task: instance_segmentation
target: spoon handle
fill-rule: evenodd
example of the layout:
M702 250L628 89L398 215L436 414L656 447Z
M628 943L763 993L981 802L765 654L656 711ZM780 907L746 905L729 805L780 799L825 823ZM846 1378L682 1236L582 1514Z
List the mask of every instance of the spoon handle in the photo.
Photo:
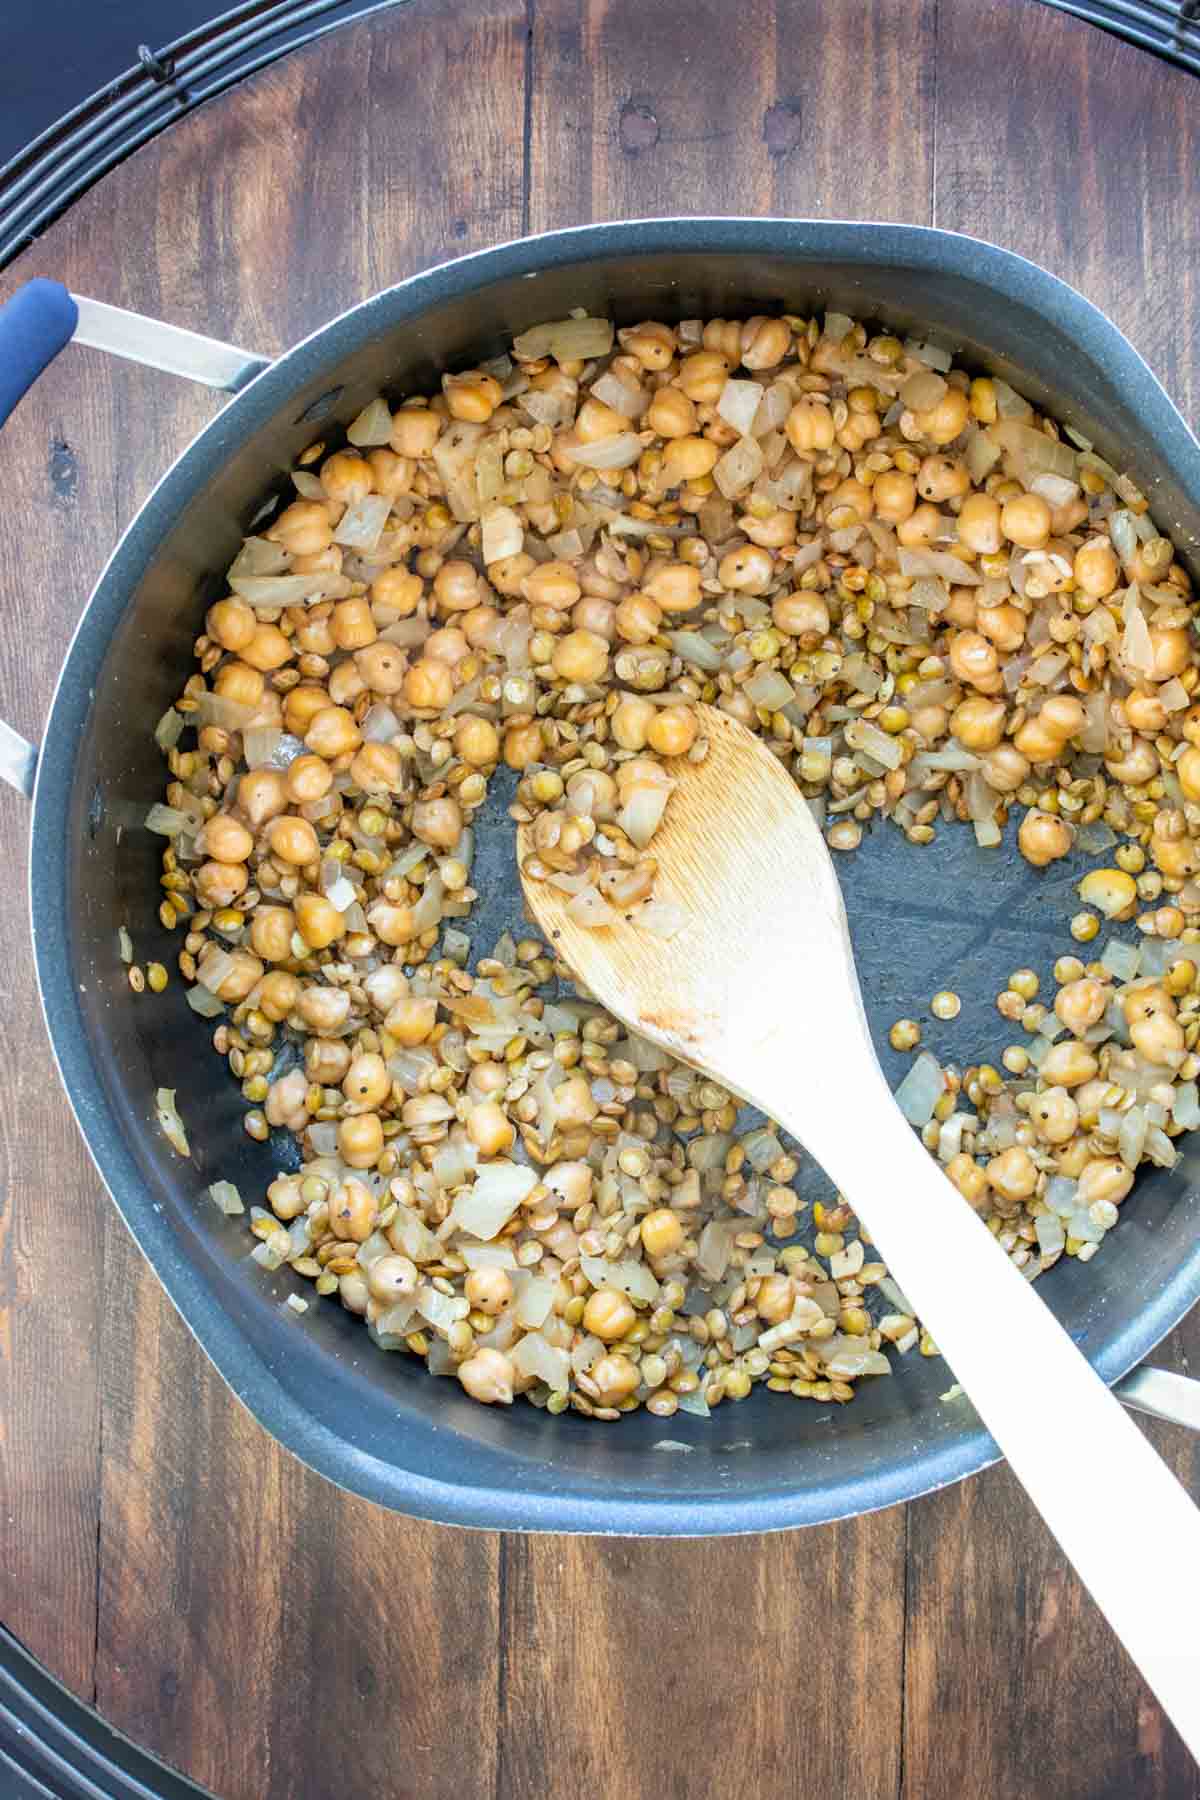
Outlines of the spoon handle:
M879 1080L881 1104L840 1127L797 1117L793 1125L862 1218L878 1249L1040 1513L1194 1756L1200 1752L1200 1511L984 1224L933 1162Z

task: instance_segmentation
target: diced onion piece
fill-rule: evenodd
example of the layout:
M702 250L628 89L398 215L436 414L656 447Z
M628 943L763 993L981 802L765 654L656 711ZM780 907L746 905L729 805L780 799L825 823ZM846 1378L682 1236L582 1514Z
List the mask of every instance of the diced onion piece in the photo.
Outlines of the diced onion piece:
M616 370L610 368L591 385L591 395L622 416L631 419L639 419L648 407L648 396L644 388Z
M635 432L621 432L595 442L584 444L563 444L561 453L569 461L583 467L599 470L624 469L637 461L642 452L642 441Z
M735 430L742 439L752 436L752 427L764 394L764 387L759 382L728 379L717 402L718 415Z
M129 932L123 924L118 930L118 948L121 961L127 965L133 963L133 945Z
M651 898L634 913L634 923L655 935L668 941L678 934L687 924L690 916L686 910L673 902Z
M911 549L901 548L899 552L900 573L907 577L938 576L955 585L978 586L983 579L978 570L949 553L923 549Z
M186 989L186 1000L189 1007L199 1016L207 1018L217 1017L224 1012L224 1002L216 995L199 983Z
M1045 499L1053 509L1068 505L1079 497L1081 491L1078 483L1058 474L1045 472L1036 475L1030 483L1030 491Z
M585 1275L595 1288L612 1287L625 1294L632 1300L648 1305L656 1302L661 1286L647 1265L633 1257L613 1261L583 1253L580 1262Z
M608 355L613 345L613 327L610 320L585 316L549 322L532 328L517 337L512 345L515 355L524 361L536 361L548 356L560 363L579 360L585 361Z
M847 723L845 730L845 741L851 749L862 751L890 770L899 767L902 760L902 747L898 739L884 732L868 721L858 718Z
M532 1168L505 1160L485 1163L477 1170L474 1183L456 1196L449 1219L455 1227L484 1242L493 1239L518 1209L537 1182L537 1175Z
M383 446L389 443L393 427L391 412L384 398L376 396L360 413L347 428L347 437L350 443L360 448Z
M199 827L199 822L191 813L156 802L148 811L144 823L149 831L167 837L173 837L180 834L195 836Z
M470 421L453 421L433 445L432 458L444 487L447 504L456 519L467 522L478 517L479 508L474 476L475 458L486 429L482 424Z
M929 368L944 373L951 369L953 358L952 353L941 346L928 341L910 339L904 341L904 348L907 354L915 360L925 363Z
M174 1089L159 1088L156 1093L156 1113L159 1126L174 1150L183 1157L190 1157L190 1148L184 1127L176 1106Z
M997 405L997 409L1001 419L1026 419L1031 416L1033 410L1029 402L1017 393L1005 382L995 377L993 384Z
M209 1185L208 1192L210 1197L222 1213L231 1216L241 1215L246 1211L237 1186L223 1179Z
M291 479L298 494L303 498L325 501L328 497L319 478L308 470L298 469L293 471Z
M161 749L165 751L176 746L187 722L184 716L176 711L174 707L169 707L159 720L155 729L155 739Z
M571 1361L567 1351L553 1346L538 1331L522 1336L511 1352L514 1365L521 1375L543 1381L556 1393L565 1393L570 1386Z
M523 1269L514 1275L515 1296L514 1313L517 1323L527 1330L536 1332L543 1324L553 1308L556 1283L547 1277Z
M345 597L350 592L350 582L342 573L329 570L320 570L308 574L246 577L230 575L230 585L234 592L253 606L275 609L300 604L314 604L329 598Z
M713 469L713 477L717 487L726 498L732 499L746 491L762 472L764 461L761 446L752 438L746 437L741 439L720 458Z
M911 1125L921 1129L932 1120L934 1108L944 1092L945 1084L942 1069L936 1058L929 1051L921 1051L895 1092L894 1098L904 1116Z
M618 815L617 823L635 845L640 849L648 846L663 817L670 794L670 786L644 784L635 788Z
M1138 551L1139 540L1132 515L1124 509L1116 509L1108 516L1108 525L1110 537L1127 575L1130 571Z
M795 691L790 682L777 670L765 667L756 672L746 684L743 691L756 707L765 707L774 713L795 700Z
M715 672L721 668L723 660L723 652L699 631L685 630L671 630L667 634L674 650L684 661L709 672Z
M587 929L596 929L613 925L619 921L619 915L595 886L590 884L583 887L569 899L564 910L567 917L574 923Z
M436 1330L446 1334L460 1317L460 1306L454 1297L445 1295L431 1285L423 1284L416 1291L416 1311Z
M248 536L229 570L229 577L281 575L288 567L289 555L282 546L262 537Z
M376 547L391 510L391 500L385 496L369 494L348 507L334 532L334 543L363 552L369 552Z
M1140 605L1140 598L1136 586L1131 586L1127 592L1125 608L1125 628L1121 643L1121 659L1126 668L1146 677L1152 677L1155 669L1155 656L1148 626Z
M481 520L481 554L486 565L521 553L524 541L524 530L521 519L511 507L500 505L491 505L483 512Z
M846 338L854 327L854 321L850 316L831 309L824 314L823 329L823 336L839 344L843 343Z
M985 431L977 429L968 437L964 455L966 466L972 482L977 486L982 486L987 476L1001 459L1003 450Z

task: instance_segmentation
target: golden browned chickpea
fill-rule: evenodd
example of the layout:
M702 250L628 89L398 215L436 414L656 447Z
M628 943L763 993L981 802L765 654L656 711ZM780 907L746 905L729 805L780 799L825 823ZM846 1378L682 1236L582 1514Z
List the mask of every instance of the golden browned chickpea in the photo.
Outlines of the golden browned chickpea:
M304 742L309 750L329 760L354 751L362 741L360 732L351 712L340 706L327 706L314 714L304 735Z
M374 1167L383 1149L384 1140L381 1120L376 1113L368 1112L341 1119L338 1125L338 1152L344 1162L351 1168L366 1169ZM335 1207L331 1201L331 1220Z
M399 617L407 617L416 611L422 596L423 585L419 576L400 565L381 571L370 586L370 597L372 604L386 609Z
M586 594L577 604L571 614L572 623L577 629L589 631L610 643L616 635L615 615L617 610L610 600Z
M350 996L343 990L322 983L303 988L295 1010L308 1029L319 1033L338 1031L345 1025L350 1013ZM343 1044L338 1044L337 1048L345 1050L346 1056L337 1076L339 1082L349 1062L349 1049Z
M284 971L272 970L263 977L259 987L257 1006L264 1016L276 1023L282 1022L291 1014L297 1003L301 991L300 984L296 977Z
M364 457L355 450L341 450L329 456L321 466L320 480L330 500L334 503L349 507L365 499L372 490L372 474L370 466Z
M497 762L500 752L499 734L491 721L469 713L460 716L455 726L454 747L456 755L473 767L479 768L489 766Z
M216 603L210 608L206 617L206 634L227 651L240 652L254 637L258 621L253 609L245 602L236 598L227 598Z
M417 802L413 808L412 821L413 836L436 849L450 849L458 842L463 830L463 815L459 802L449 796Z
M442 387L451 418L477 423L486 423L502 401L502 389L495 377L480 371L470 371L463 374L442 376Z
M608 668L609 648L607 641L596 632L585 630L574 630L556 641L551 663L555 674L568 683L586 683L600 680Z
M515 1130L501 1106L496 1101L484 1101L474 1107L468 1115L466 1123L468 1136L484 1157L501 1156L511 1147L515 1140Z
M646 747L649 726L657 711L653 704L637 695L623 694L611 718L611 728L614 739L620 748L632 751L640 751Z
M647 730L647 740L650 747L663 756L683 756L690 750L698 735L698 725L694 714L686 705L676 704L656 710Z
M1078 1179L1076 1198L1080 1207L1089 1207L1101 1199L1117 1204L1128 1195L1133 1185L1134 1173L1118 1158L1104 1158L1088 1161Z
M681 360L677 379L680 387L686 395L698 405L716 405L728 379L730 366L726 357L714 351L702 350Z
M364 793L379 795L398 791L403 783L403 765L399 750L394 745L378 742L363 743L350 763L350 776L355 785Z
M578 442L582 444L591 444L622 433L628 429L628 421L611 407L589 395L580 407L575 420L574 432Z
M1006 501L1001 512L1001 531L1008 540L1024 549L1042 549L1049 540L1051 519L1050 508L1041 496L1024 492Z
M724 587L733 591L756 595L764 594L771 585L774 572L774 563L769 551L751 543L728 551L719 564L718 577ZM693 569L689 572L698 576L698 571Z
M309 822L295 815L285 814L273 820L268 827L266 837L270 852L276 860L298 867L312 863L320 857L320 847L316 832Z
M375 1107L387 1100L391 1091L391 1079L383 1058L375 1053L360 1053L353 1058L342 1082L342 1090L347 1100L359 1105Z
M310 683L300 683L285 695L283 701L283 716L285 727L292 735L303 738L314 718L330 704L326 690Z
M1135 1049L1150 1062L1174 1066L1181 1060L1185 1052L1184 1030L1176 1018L1163 1011L1136 1019L1129 1026L1130 1039Z
M978 630L1001 651L1006 654L1016 651L1024 641L1027 629L1026 616L1017 604L1005 602L999 605L988 607L979 606L974 608ZM970 594L972 589L952 589L952 598L961 593Z
M961 681L968 682L985 694L995 694L1003 684L995 646L977 632L962 631L955 636L950 647L949 660L952 674Z
M333 778L329 765L320 757L310 753L297 757L289 766L285 774L285 784L288 799L294 804L301 805L319 800L330 790Z
M366 915L369 928L384 944L394 948L408 943L417 933L412 907L393 904L385 899L379 899L369 909Z
M417 1266L405 1255L390 1254L375 1258L367 1272L367 1285L372 1298L385 1307L410 1297L415 1293L419 1279Z
M310 949L323 949L344 936L347 929L345 919L324 896L313 893L302 893L295 898L294 907L298 932Z
M1013 737L1013 745L1032 763L1054 760L1061 756L1069 740L1083 729L1086 716L1082 704L1073 696L1064 694L1049 696L1037 714L1025 720Z
M685 1233L683 1225L677 1214L668 1207L654 1209L643 1217L641 1228L641 1242L647 1256L656 1259L673 1254L684 1241Z
M411 461L399 456L390 448L376 447L368 451L366 457L371 473L373 491L392 500L409 491L414 473Z
M432 658L423 658L411 667L404 678L403 693L408 703L417 709L441 711L453 697L454 683L452 671L447 665Z
M497 610L489 606L479 606L460 616L463 634L468 644L472 649L487 649L495 647L497 629L501 616Z
M212 684L213 692L240 705L257 707L264 696L265 685L263 673L251 667L243 660L224 664L217 672Z
M949 716L945 707L935 704L925 704L912 709L910 715L910 725L922 738L931 743L941 738L947 730Z
M1127 695L1122 703L1127 721L1135 731L1154 736L1163 731L1168 717L1166 710L1157 694L1144 689L1135 689Z
M289 960L292 955L291 939L295 926L294 914L288 906L261 905L254 909L250 924L250 943L256 954L266 962L273 963Z
M643 646L653 641L661 629L663 617L661 608L646 593L636 593L629 596L616 607L613 620L617 634L623 642ZM583 623L577 617L575 623Z
M952 714L950 721L952 733L965 748L972 751L994 750L1003 740L1006 712L1005 702L982 695L972 695L962 701Z
M1044 1081L1066 1088L1076 1087L1095 1078L1098 1067L1098 1059L1089 1047L1076 1039L1067 1039L1053 1045L1039 1068L1039 1074Z
M762 517L747 513L739 521L739 528L748 539L766 549L777 549L787 547L794 543L797 535L797 515L781 507Z
M1059 1145L1068 1142L1074 1134L1078 1123L1078 1108L1065 1086L1053 1086L1034 1096L1030 1104L1029 1115L1040 1140L1051 1145Z
M236 899L245 891L248 881L247 869L243 863L230 863L209 859L198 868L193 878L194 893L203 907L213 909L231 907Z
M941 455L931 455L922 460L915 485L923 500L936 503L959 498L967 493L970 487L970 476L964 464L958 459Z
M539 723L535 720L522 724L509 726L504 734L503 745L504 763L519 772L540 759L542 751L542 735Z
M814 395L804 395L791 409L784 426L785 433L793 448L803 455L826 452L833 447L835 436L835 426L831 410L823 400Z
M329 1200L329 1218L330 1228L336 1238L361 1243L366 1241L374 1227L377 1210L375 1199L365 1184L350 1176L334 1189ZM343 1125L362 1123L358 1119L343 1121Z
M354 653L354 664L366 689L386 697L399 693L403 686L406 669L406 662L403 652L390 643L378 641Z
M668 440L690 436L695 433L697 421L696 409L692 400L676 385L668 385L657 390L653 396L644 418L644 424L662 438Z
M1054 1010L1061 1023L1076 1036L1080 1036L1103 1017L1107 1006L1108 992L1104 985L1092 977L1082 976L1063 985L1056 994Z
M661 483L666 488L675 488L685 483L699 480L710 474L721 454L717 444L702 436L690 435L667 440L664 447L661 471Z
M637 1388L640 1378L637 1366L625 1356L617 1354L603 1356L590 1371L590 1378L597 1390L601 1404L614 1407L630 1396Z
M375 642L378 634L369 603L365 597L343 599L334 605L331 627L331 633L338 648L345 650L357 650Z
M270 1085L264 1108L267 1124L276 1129L284 1127L295 1132L303 1131L309 1121L306 1103L308 1083L304 1070L296 1068Z
M331 704L336 707L350 709L354 703L365 691L365 685L352 658L340 663L332 670L328 679L328 693Z
M1158 775L1160 767L1159 756L1153 744L1144 738L1135 738L1126 750L1105 756L1105 767L1113 779L1126 786L1142 786Z
M985 1172L971 1155L959 1151L946 1166L946 1176L974 1208L980 1209L987 1193L987 1180Z
M795 1287L791 1278L785 1274L773 1273L763 1277L756 1296L755 1305L759 1317L769 1325L779 1324L791 1316L795 1298Z
M432 633L425 641L423 652L425 659L442 663L452 669L468 654L469 644L465 633L456 626L442 628ZM464 616L471 617L472 613Z
M1001 510L999 503L989 495L982 493L971 493L964 499L958 515L958 538L963 545L980 555L993 555L999 552L1002 543Z
M636 1311L625 1294L615 1288L599 1288L588 1297L582 1320L583 1329L607 1343L615 1342L627 1336L636 1322Z
M511 1277L503 1267L484 1266L469 1271L464 1281L464 1294L472 1308L493 1317L501 1313L512 1301L514 1289Z
M240 778L237 790L237 803L255 832L285 809L287 799L284 778L279 771L266 769L250 770Z
M659 372L669 367L675 351L677 341L675 332L671 327L659 322L647 322L622 330L618 335L622 348L647 370Z
M896 536L900 545L907 548L918 548L932 544L941 534L946 524L946 520L942 513L930 503L921 502L909 517L896 525Z
M1189 745L1182 753L1174 765L1174 769L1186 798L1192 802L1200 801L1200 747Z
M820 595L803 591L796 591L778 596L772 603L772 616L775 626L786 635L799 638L823 638L830 630L830 615L827 603Z
M944 394L934 407L915 416L920 434L939 446L951 442L960 435L968 421L970 406L967 393L960 388L948 386Z
M429 456L441 432L444 420L438 414L423 406L404 406L393 415L393 425L390 447L399 456L416 460Z
M320 551L293 557L288 571L293 574L313 573L324 571L341 572L344 559L342 547L335 543Z
M988 1182L1001 1199L1014 1204L1033 1195L1037 1180L1037 1169L1027 1151L1022 1146L1014 1145L992 1158L985 1169Z
M304 555L322 551L332 543L333 531L330 506L322 501L301 499L292 503L267 530L263 535L293 554Z
M783 361L791 345L791 329L785 320L777 318L747 320L741 331L741 361L746 368L755 371L773 368Z
M856 522L864 522L872 516L874 505L872 490L853 477L848 477L837 485L827 497L824 506L824 516L840 526Z
M398 999L385 1015L384 1028L401 1046L410 1048L427 1041L436 1024L437 1000L431 997L407 995Z
M977 601L975 588L957 585L950 588L948 604L944 607L941 615L943 623L955 625L971 631L976 627L980 610Z
M473 565L463 559L451 559L442 564L434 578L433 591L436 603L443 612L465 612L477 605L482 598L479 574Z
M1012 793L1022 786L1030 772L1030 763L1010 744L1002 744L994 750L986 753L982 760L982 769L989 786L1001 793Z
M652 570L643 584L643 592L666 613L690 612L699 604L701 597L699 569L683 561L672 561L660 565Z
M555 1089L555 1105L558 1124L563 1130L589 1125L596 1116L598 1108L586 1076L579 1074L572 1074Z
M916 484L911 476L898 470L886 470L878 475L873 490L877 515L884 523L897 524L909 518L917 505Z
M247 861L253 848L253 836L246 826L228 814L218 813L208 820L197 839L197 849L217 862L226 863L238 863Z
M1188 667L1191 657L1189 629L1185 627L1161 627L1150 625L1149 632L1153 659L1152 680L1165 681L1181 674Z
M581 589L575 571L568 562L560 559L536 565L525 578L523 584L524 596L532 607L542 607L557 611L568 611L580 599Z
M219 998L227 1002L237 1003L245 999L261 979L264 973L263 963L243 948L239 947L229 952L232 964L214 990ZM203 980L205 956L202 956L200 973ZM217 954L213 946L208 954Z
M1022 819L1018 834L1018 846L1023 856L1035 867L1042 867L1069 854L1074 838L1073 828L1062 818L1032 807Z
M1077 585L1086 594L1095 599L1105 598L1116 589L1121 575L1120 563L1108 538L1096 537L1083 544L1075 554L1073 570Z
M502 1352L487 1346L474 1350L458 1367L457 1374L464 1391L473 1399L483 1404L497 1404L510 1405L513 1399L515 1371L511 1359Z

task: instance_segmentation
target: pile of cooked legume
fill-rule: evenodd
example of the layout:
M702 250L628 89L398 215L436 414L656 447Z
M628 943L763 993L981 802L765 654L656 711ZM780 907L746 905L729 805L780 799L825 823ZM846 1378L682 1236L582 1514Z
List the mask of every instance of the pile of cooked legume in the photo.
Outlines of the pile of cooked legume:
M1040 868L1078 848L1112 860L1083 878L1074 939L1135 917L1141 942L1108 941L1097 962L1060 958L1051 1006L1031 969L1016 970L996 1006L1023 1035L994 1066L942 1067L920 1044L917 1020L895 1022L892 1047L917 1053L897 1097L950 1177L1031 1279L1062 1256L1092 1257L1144 1160L1170 1167L1179 1133L1199 1123L1200 707L1189 579L1130 481L999 380L968 377L943 351L827 315L612 326L584 315L532 329L492 363L444 378L439 396L367 404L337 450L311 445L271 523L246 539L194 648L199 667L157 729L172 781L146 823L164 836L162 924L185 933L177 965L248 1103L246 1132L294 1150L249 1218L259 1264L292 1269L365 1320L377 1345L421 1357L476 1398L589 1414L705 1412L761 1383L796 1396L848 1402L860 1377L890 1372L886 1350L936 1352L843 1201L807 1206L794 1187L798 1164L770 1122L746 1126L727 1091L627 1031L584 996L540 940L506 935L469 969L474 820L494 780L516 783L510 816L533 827L528 873L567 892L572 917L601 929L619 914L669 936L679 914L655 893L654 835L674 786L667 759L705 755L695 704L708 701L755 729L793 775L837 851L852 851L878 815L921 845L958 820L993 847L1016 809L1020 853ZM189 1151L173 1091L159 1091L159 1120L176 1150ZM933 1017L953 1020L961 1003L951 989L931 997ZM160 993L168 971L156 962L129 980ZM223 1211L245 1211L236 1187L211 1187Z

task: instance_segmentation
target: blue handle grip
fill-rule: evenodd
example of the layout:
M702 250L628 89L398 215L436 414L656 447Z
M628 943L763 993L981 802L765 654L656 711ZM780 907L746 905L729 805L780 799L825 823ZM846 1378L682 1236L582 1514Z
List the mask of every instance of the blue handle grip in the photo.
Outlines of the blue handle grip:
M28 281L0 309L0 426L4 423L24 394L73 336L78 318L78 308L65 286L42 277Z

